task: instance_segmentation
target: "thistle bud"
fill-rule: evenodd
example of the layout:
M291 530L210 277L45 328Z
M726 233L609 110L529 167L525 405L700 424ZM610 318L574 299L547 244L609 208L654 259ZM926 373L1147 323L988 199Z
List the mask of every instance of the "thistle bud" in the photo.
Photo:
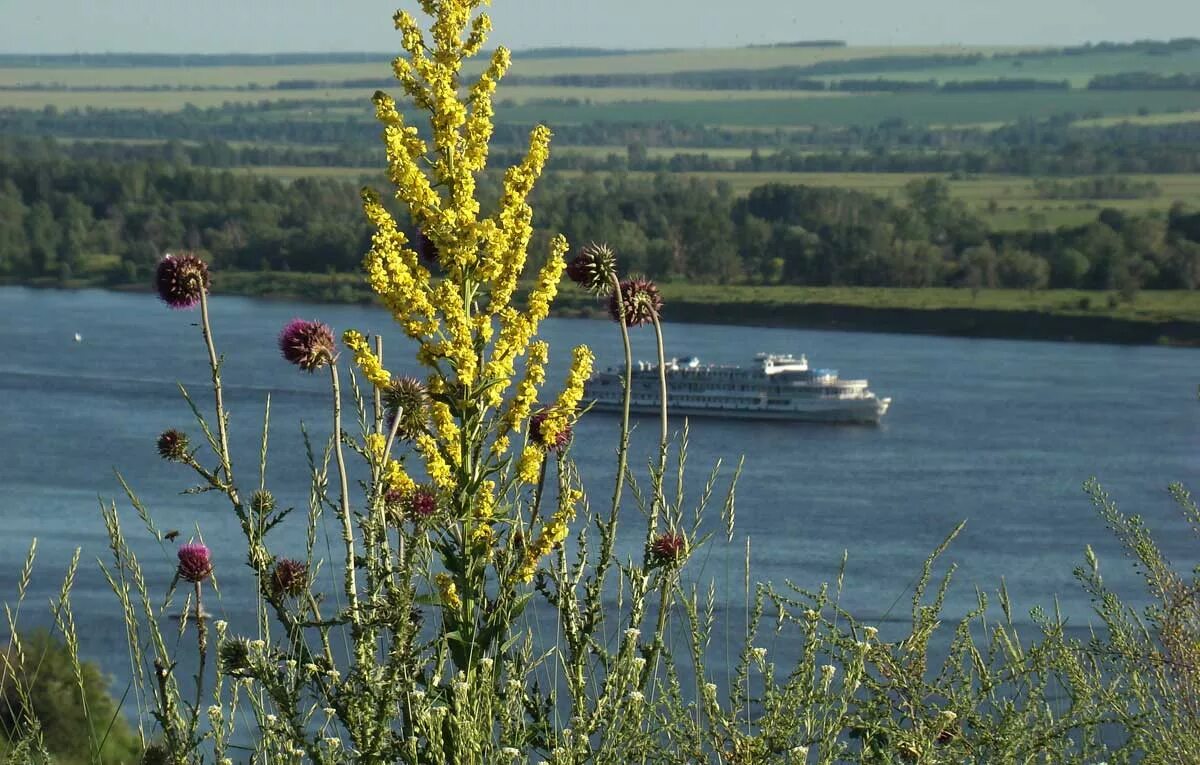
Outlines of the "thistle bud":
M306 371L312 372L334 361L336 357L335 344L333 333L329 326L319 322L294 319L282 331L279 337L279 348L284 359Z
M248 675L251 664L250 659L251 649L248 641L241 638L235 638L222 643L218 651L218 664L222 674L233 677L242 677Z
M612 289L612 284L616 277L617 264L615 252L606 244L597 244L593 242L583 248L578 255L567 264L566 271L569 278L584 289L597 295L608 295Z
M160 261L156 269L155 286L159 297L172 308L179 309L191 308L200 302L202 294L208 291L210 284L208 269L204 261L192 254L173 255L168 253Z
M383 404L388 416L388 426L393 426L398 416L399 422L396 426L396 432L399 437L408 440L414 439L427 429L429 417L429 397L426 387L414 377L394 377L382 393Z
M269 514L276 509L276 501L272 493L268 490L257 490L251 495L250 506L253 511L260 516Z

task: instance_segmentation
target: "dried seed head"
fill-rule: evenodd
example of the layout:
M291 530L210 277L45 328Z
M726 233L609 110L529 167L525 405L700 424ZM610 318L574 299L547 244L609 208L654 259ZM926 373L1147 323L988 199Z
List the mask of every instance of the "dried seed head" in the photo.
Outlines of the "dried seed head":
M159 436L157 442L157 449L160 456L166 460L176 462L184 462L188 456L189 440L186 434L176 429L169 429Z
M284 558L277 561L271 575L270 585L272 593L277 597L290 596L295 597L303 594L308 586L308 565L298 560Z
M208 269L204 261L192 254L166 255L160 260L156 270L155 284L158 295L170 308L181 309L191 308L200 302L202 294L208 291L210 284Z
M626 326L633 327L651 323L662 314L663 302L659 289L654 282L644 277L634 277L620 282L621 299L620 303L624 310L624 318ZM612 319L619 322L622 318L615 292L609 299L609 312Z

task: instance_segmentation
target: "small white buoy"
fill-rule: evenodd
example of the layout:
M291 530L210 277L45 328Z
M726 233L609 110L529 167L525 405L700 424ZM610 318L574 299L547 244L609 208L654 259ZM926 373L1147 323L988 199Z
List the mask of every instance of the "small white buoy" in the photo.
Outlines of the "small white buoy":
M82 341L83 337L80 333L76 332L74 335L74 341L78 343Z

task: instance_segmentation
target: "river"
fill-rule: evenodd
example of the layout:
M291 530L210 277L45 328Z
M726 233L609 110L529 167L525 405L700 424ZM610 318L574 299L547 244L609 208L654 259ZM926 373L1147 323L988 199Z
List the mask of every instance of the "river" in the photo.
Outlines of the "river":
M1200 349L969 339L671 323L667 306L667 355L694 355L716 363L747 363L757 351L805 353L813 364L870 380L872 390L894 402L880 427L833 426L697 419L690 423L691 495L716 459L746 462L737 491L737 534L732 544L720 539L697 559L692 580L718 579L721 609L740 613L745 539L750 538L753 579L813 586L835 578L844 550L849 553L842 604L866 619L892 622L906 616L906 594L927 553L962 520L968 523L945 557L959 567L945 612L959 617L974 604L976 587L994 592L1004 578L1021 620L1031 607L1054 608L1054 599L1077 630L1095 619L1072 575L1088 543L1098 551L1106 580L1139 603L1144 597L1137 577L1081 490L1082 481L1095 474L1126 511L1142 513L1170 556L1185 570L1197 560L1195 541L1165 492L1172 480L1195 484L1200 462ZM175 385L180 381L207 407L207 367L194 313L169 311L149 294L0 288L0 586L10 602L30 540L38 538L37 564L20 623L44 624L72 551L82 546L82 561L72 597L84 653L120 680L129 670L119 611L96 562L110 559L97 502L115 498L156 591L166 587L173 567L173 548L150 543L122 495L114 471L119 470L145 501L160 528L201 529L225 581L225 597L208 608L237 624L249 618L251 605L232 596L245 577L235 520L215 497L179 494L190 485L185 469L158 459L154 439L169 426L197 432ZM227 362L223 371L242 481L254 483L263 403L272 395L271 456L266 480L283 504L303 507L308 486L299 424L303 419L317 443L328 435L326 377L301 373L278 358L275 336L286 321L297 316L384 334L388 360L411 358L411 350L381 309L216 297L212 301L214 333ZM610 494L617 419L597 412L582 420L572 449L597 505ZM562 380L571 343L587 342L603 367L620 362L619 335L606 321L551 319L543 327L552 349L550 384ZM639 421L631 464L642 470L652 450L656 421ZM276 540L283 555L300 552L303 535L300 513ZM629 513L619 555L641 555L636 514ZM653 357L650 329L634 330L636 356ZM393 371L416 371L412 363L393 362Z

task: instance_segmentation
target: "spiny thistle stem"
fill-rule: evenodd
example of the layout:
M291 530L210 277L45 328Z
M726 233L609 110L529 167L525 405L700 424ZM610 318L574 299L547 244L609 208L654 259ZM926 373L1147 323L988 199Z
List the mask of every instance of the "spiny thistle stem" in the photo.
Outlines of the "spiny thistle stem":
M329 367L331 371L331 381L333 397L333 444L338 472L340 488L340 509L346 553L345 572L345 586L351 623L357 628L359 624L359 610L355 566L355 547L348 479L341 439L342 426L341 417L340 382L336 363L331 363Z
M225 479L226 490L235 505L240 505L233 480L227 424L227 416L223 401L223 390L220 374L221 361L217 354L213 340L209 315L206 290L200 290L201 328L208 354L214 395L220 452L218 456Z
M199 661L196 676L195 702L193 712L193 735L197 725L202 695L203 681L207 655L207 632L206 617L203 610L202 601L202 583L198 581L194 583L195 593L195 616L197 627L197 644Z

